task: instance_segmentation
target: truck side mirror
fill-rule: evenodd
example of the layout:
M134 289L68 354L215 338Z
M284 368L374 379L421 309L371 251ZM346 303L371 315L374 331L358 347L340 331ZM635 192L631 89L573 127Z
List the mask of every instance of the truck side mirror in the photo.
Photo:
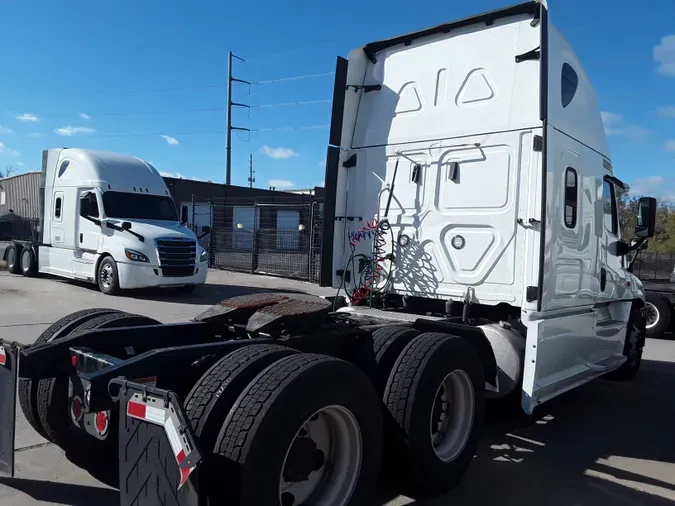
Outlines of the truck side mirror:
M188 221L188 210L187 206L182 206L181 209L181 224L186 224Z
M205 234L209 234L211 231L211 227L209 226L203 226L202 229L202 233Z
M132 228L132 224L130 222L126 221L125 221L121 223L121 227L122 229L127 231L131 229Z
M655 232L655 225L657 206L657 202L655 198L649 197L643 197L639 199L637 221L635 229L635 235L639 238L650 238L654 236Z
M608 252L615 256L621 257L627 255L631 252L631 246L624 241L619 240L609 244L608 247Z

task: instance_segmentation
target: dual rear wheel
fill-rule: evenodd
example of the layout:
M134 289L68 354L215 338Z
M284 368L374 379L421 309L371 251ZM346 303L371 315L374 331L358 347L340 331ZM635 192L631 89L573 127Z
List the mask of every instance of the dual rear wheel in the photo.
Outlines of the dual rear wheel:
M35 255L31 247L22 247L20 244L16 243L15 244L11 244L7 247L5 255L8 271L13 274L22 274L27 277L34 277L37 273L37 263Z
M209 477L199 483L214 504L289 506L315 504L348 505L365 504L374 493L385 455L385 470L403 484L408 495L433 496L442 494L459 483L473 458L483 417L484 385L481 361L470 344L459 338L443 334L422 334L405 327L385 327L374 332L371 340L364 341L359 366L327 356L306 354L275 344L246 346L226 356L205 373L186 398L185 411L204 453L210 453L201 470ZM219 476L233 477L226 488L219 486Z

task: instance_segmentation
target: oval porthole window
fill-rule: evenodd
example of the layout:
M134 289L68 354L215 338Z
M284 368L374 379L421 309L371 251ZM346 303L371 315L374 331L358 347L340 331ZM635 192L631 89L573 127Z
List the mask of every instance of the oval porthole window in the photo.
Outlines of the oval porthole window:
M62 162L59 168L58 177L61 177L68 167L70 162L66 160L67 161Z
M577 73L568 63L564 63L562 67L561 84L561 96L563 108L567 107L573 99L577 91L579 79Z

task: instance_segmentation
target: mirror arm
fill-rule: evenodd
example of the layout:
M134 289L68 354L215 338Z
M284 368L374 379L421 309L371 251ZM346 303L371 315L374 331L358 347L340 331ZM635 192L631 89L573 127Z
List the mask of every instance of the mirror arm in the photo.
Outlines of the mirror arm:
M639 255L641 250L641 246L648 240L645 238L638 238L636 243L630 247L630 252L635 252L631 259L629 258L627 269L628 272L633 273L633 266Z

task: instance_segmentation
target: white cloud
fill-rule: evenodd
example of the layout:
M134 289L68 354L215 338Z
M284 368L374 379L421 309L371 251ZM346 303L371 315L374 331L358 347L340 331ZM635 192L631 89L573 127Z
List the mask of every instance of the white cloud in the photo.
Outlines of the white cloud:
M294 183L288 180L274 179L272 179L268 181L268 185L271 187L280 188L291 188L295 186Z
M667 151L674 152L675 152L675 138L674 140L670 140L665 143L664 147Z
M661 176L646 176L635 180L629 184L631 196L652 196L666 200L673 201L672 197L675 193L673 189L674 178Z
M187 179L195 181L203 181L195 177L187 176L186 176L180 173L174 172L172 172L160 171L160 175L163 177L168 177L178 179Z
M25 165L23 162L19 161L15 164L20 167L21 167Z
M667 107L662 107L658 109L658 114L663 117L675 117L675 106L669 106Z
M658 66L657 68L659 73L668 76L675 76L675 33L662 38L661 42L653 48L653 57Z
M607 137L616 136L621 136L633 140L641 138L646 136L650 133L648 129L635 125L625 120L621 114L614 113L606 111L602 111L601 114Z
M90 134L95 132L95 130L91 128L86 127L82 127L64 126L54 130L58 135L65 136L70 136L82 134Z
M298 155L298 154L290 148L278 147L280 148L274 148L266 145L261 148L261 152L267 156L274 159L288 159Z
M91 116L85 113L78 113L78 116L83 119L88 120L92 117Z
M29 137L32 138L36 138L40 136L41 136L41 134L36 132L34 133L30 133L26 134L28 138Z
M7 127L0 125L0 134L9 134L13 133L13 130Z
M39 121L39 118L33 114L29 113L25 113L14 118L20 121L31 122L35 122Z
M5 143L0 142L0 153L13 156L18 156L20 153L12 149L8 148L3 144Z
M178 145L179 143L179 141L175 138L171 136L165 135L161 135L162 138L170 145Z
M601 113L603 124L604 122L605 127L610 126L619 122L623 119L622 115L606 111L602 111Z

